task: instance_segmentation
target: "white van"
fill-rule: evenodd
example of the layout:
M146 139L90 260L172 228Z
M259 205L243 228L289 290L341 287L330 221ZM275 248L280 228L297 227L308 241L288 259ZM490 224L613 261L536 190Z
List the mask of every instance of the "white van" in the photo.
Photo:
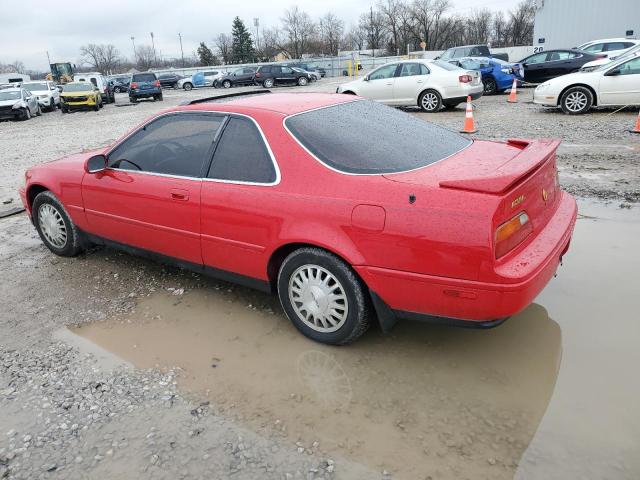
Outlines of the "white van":
M111 103L115 102L114 92L109 89L108 80L101 74L97 72L90 72L86 73L79 73L74 75L73 80L76 82L91 82L100 90L103 102L107 103Z

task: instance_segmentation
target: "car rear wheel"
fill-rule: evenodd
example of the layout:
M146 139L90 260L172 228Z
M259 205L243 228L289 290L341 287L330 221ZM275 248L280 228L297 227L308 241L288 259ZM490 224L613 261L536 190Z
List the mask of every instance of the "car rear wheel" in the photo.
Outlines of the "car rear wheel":
M263 85L264 88L272 88L274 85L274 80L270 78L264 80Z
M565 91L561 98L560 105L564 113L573 115L587 113L593 104L593 96L590 90L586 87L576 86L577 87L572 87Z
M442 99L440 95L437 91L433 90L427 90L420 95L418 104L421 109L425 112L432 113L438 112L442 106Z
M307 78L303 77L299 77L297 81L297 83L299 86L303 86L307 85L308 81Z
M222 86L226 89L230 88L232 86L230 81L228 80L226 80L222 82Z
M496 80L492 77L487 78L483 80L484 91L484 95L492 95L496 93L497 93L497 84Z
M314 340L325 344L340 345L351 343L363 334L369 327L372 311L364 284L347 264L334 255L322 249L309 247L298 249L287 256L281 266L277 282L279 299L287 316L301 333Z
M185 82L187 83L184 83L183 88L184 90L188 91L192 90L193 86L193 84L189 82Z
M71 220L64 207L53 193L46 191L37 195L33 202L32 209L33 220L39 235L45 245L54 253L61 256L74 256L81 251L81 243L78 230Z

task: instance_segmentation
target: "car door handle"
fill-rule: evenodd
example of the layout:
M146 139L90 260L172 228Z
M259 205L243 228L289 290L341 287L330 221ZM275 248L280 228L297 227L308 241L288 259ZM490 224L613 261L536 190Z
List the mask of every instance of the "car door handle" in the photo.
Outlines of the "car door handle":
M421 80L417 80L418 85L419 84L423 83L423 81Z
M188 201L189 199L189 195L188 191L180 189L172 189L170 192L171 195L171 199L177 201Z
M389 86L393 84L392 82L390 83L386 83L386 85L390 85Z

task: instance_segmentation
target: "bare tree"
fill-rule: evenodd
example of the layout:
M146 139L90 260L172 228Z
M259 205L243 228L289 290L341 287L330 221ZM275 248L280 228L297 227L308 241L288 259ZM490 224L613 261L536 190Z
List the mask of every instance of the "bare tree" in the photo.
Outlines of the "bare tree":
M536 8L536 0L523 0L517 5L516 9L510 12L509 27L509 40L511 45L531 45L533 41L533 31Z
M262 61L270 61L276 57L280 53L284 53L288 55L287 49L282 47L284 43L281 31L276 27L268 28L263 29L261 39L261 48L257 53Z
M82 62L91 65L96 70L104 74L108 73L115 70L120 62L120 55L118 50L113 44L89 44L80 47L80 51Z
M472 10L471 14L467 16L466 20L465 37L464 42L468 44L485 44L490 42L492 15L490 10L486 9L480 10Z
M438 50L444 48L442 37L445 22L450 27L450 22L444 21L444 16L451 7L450 0L414 0L411 6L411 10L416 19L417 31L417 35L427 43L427 49Z
M492 32L491 43L493 47L505 47L508 43L508 26L504 16L503 12L499 11L494 13L492 23Z
M13 63L7 64L0 63L0 73L25 73L25 66L23 62L16 59Z
M139 70L144 71L149 70L153 66L155 58L155 51L151 45L144 45L137 47L135 52L136 56L136 65Z
M232 44L233 44L231 36L224 33L220 33L215 39L216 47L221 58L224 64L229 64L232 60Z
M347 50L364 50L367 46L367 31L360 25L352 26L345 36L342 45L342 49Z
M286 34L288 42L288 49L292 57L297 59L301 58L304 53L307 53L311 42L316 31L316 26L309 15L305 12L300 10L298 6L294 6L286 11L284 17L281 19L284 33Z
M383 48L386 41L386 33L384 20L380 12L370 7L370 11L361 15L359 20L359 24L358 28L365 33L367 48L374 50Z
M319 19L319 24L320 38L324 53L331 55L337 55L344 35L344 22L332 13L328 13Z

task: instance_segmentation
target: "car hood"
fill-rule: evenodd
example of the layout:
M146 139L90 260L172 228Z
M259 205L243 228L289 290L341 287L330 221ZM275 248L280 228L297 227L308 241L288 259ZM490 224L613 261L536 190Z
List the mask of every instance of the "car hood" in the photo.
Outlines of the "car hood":
M356 87L362 85L362 84L364 80L362 79L358 79L340 85L340 87L343 91L344 90L350 87Z
M44 163L48 166L46 167L63 168L84 168L84 162L89 158L94 155L101 154L105 152L105 148L89 150L69 155Z
M48 95L53 92L49 90L33 90L31 91L30 91L32 95L40 95L38 96L44 95Z
M91 91L81 91L79 92L63 92L60 96L67 97L72 97L87 96L93 94L93 92Z
M0 101L0 106L4 107L8 106L12 106L18 102L19 102L23 101L18 99L14 99L12 100L4 100Z

